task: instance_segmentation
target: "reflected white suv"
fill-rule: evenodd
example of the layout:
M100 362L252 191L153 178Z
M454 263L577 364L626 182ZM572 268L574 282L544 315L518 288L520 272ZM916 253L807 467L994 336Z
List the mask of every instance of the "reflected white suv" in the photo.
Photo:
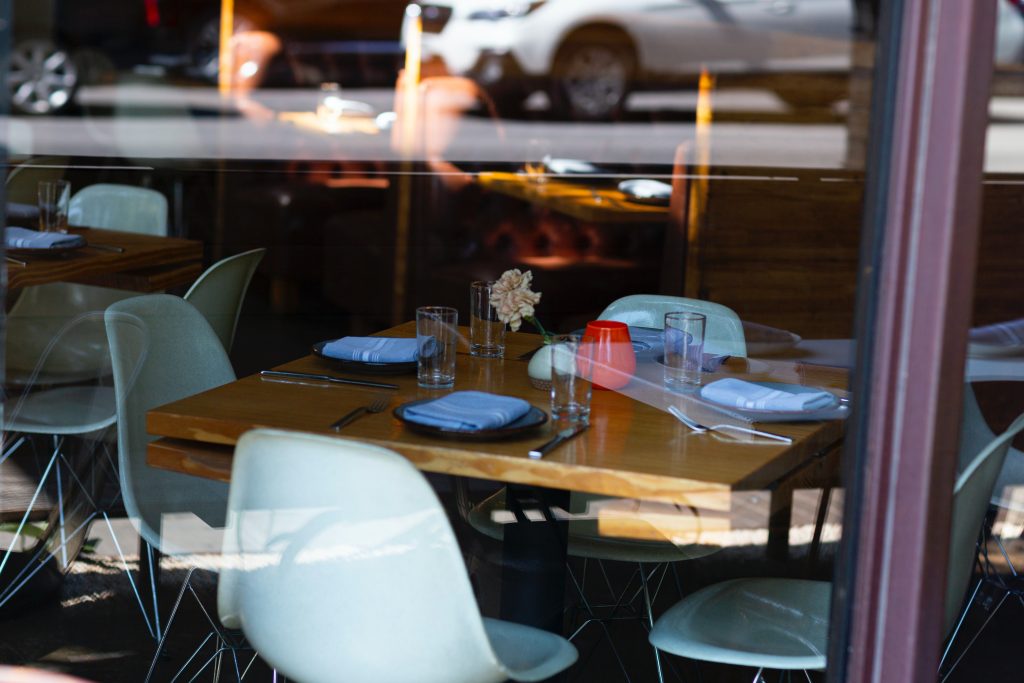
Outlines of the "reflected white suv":
M828 103L843 97L849 68L854 21L852 0L424 0L418 4L423 28L423 59L441 58L451 74L472 77L487 89L501 106L513 104L540 87L547 90L556 110L578 119L606 119L619 113L631 89L656 85L693 85L704 65L719 78L735 84L767 85L789 103ZM1011 0L1000 2L1000 26L997 53L1002 60L1017 61L1024 38L1024 21ZM814 83L788 75L815 75ZM407 12L406 31L411 23Z

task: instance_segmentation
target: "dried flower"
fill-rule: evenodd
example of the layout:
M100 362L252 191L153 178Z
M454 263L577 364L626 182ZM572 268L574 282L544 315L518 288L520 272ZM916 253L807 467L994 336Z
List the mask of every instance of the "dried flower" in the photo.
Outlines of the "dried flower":
M490 302L496 310L499 320L509 325L512 331L518 331L523 320L527 321L536 326L546 340L549 335L535 318L535 307L541 299L541 293L531 291L532 272L528 271L524 273L517 269L511 269L504 272L500 278L493 284Z

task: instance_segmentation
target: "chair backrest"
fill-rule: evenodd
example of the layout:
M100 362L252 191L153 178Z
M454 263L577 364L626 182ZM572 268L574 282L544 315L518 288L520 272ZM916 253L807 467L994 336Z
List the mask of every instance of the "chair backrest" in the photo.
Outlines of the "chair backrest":
M739 357L746 357L747 353L742 324L736 313L726 306L698 299L652 294L638 294L620 298L613 302L600 314L599 319L619 321L634 326L664 329L664 314L675 311L686 311L704 314L708 318L705 333L705 353L726 354Z
M40 156L30 158L14 167L6 178L5 187L5 201L33 205L37 205L38 195L38 183L44 181L63 179L68 166L69 158L65 156Z
M176 296L158 294L125 299L110 306L104 315L110 348L117 408L119 463L122 493L126 509L144 540L167 553L175 551L160 542L160 515L171 512L191 512L212 525L222 524L226 506L226 487L222 484L191 476L158 470L146 465L147 436L145 418L147 410L232 381L235 377L226 353L210 325L192 305Z
M253 430L240 437L234 459L224 554L227 560L219 578L218 609L224 623L239 622L249 641L272 666L290 678L314 683L338 680L338 671L353 680L439 682L504 680L507 675L490 646L454 534L439 501L421 474L400 455L378 446L330 437L273 430Z
M266 249L259 248L228 257L214 264L203 273L184 295L184 299L194 305L204 316L216 333L227 351L231 349L243 301L251 279L259 263L265 254Z
M976 553L976 542L999 474L1012 441L1024 428L1024 414L1017 418L1004 433L988 441L977 451L977 441L984 434L974 427L967 424L974 417L970 415L970 405L977 407L970 387L965 387L965 412L961 440L961 462L965 461L963 456L965 451L974 453L956 479L952 512L951 540L945 612L945 625L948 632L957 616L969 581Z
M137 294L132 292L93 286L58 282L24 288L7 314L6 353L7 382L19 382L22 375L37 368L42 352L68 322L80 315L95 312L100 315L111 304ZM75 342L70 344L66 336L59 353L50 354L45 368L38 371L49 376L56 383L89 379L109 370L109 354L105 333L100 325L98 329L86 325L68 334L75 334Z
M168 207L166 198L156 190L133 186L101 183L88 186L76 192L70 200L69 224L161 236L167 236Z

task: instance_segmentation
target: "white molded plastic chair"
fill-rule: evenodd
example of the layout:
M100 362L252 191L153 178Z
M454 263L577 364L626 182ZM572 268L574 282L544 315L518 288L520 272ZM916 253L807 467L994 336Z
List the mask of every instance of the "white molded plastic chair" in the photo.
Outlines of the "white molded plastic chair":
M195 282L184 296L184 299L192 304L201 312L217 334L226 350L230 351L244 298L253 274L265 254L266 249L259 248L225 258L208 268Z
M705 352L742 357L748 356L742 324L737 314L731 309L723 305L697 299L653 294L639 294L623 297L613 302L600 314L599 319L623 322L629 325L659 329L664 328L664 314L675 311L686 311L704 314L708 318L705 333Z
M744 666L789 670L824 669L826 664L831 585L826 582L760 578L732 580L704 588L686 597L658 619L650 636L651 643L661 650L687 658ZM973 433L965 429L961 439L961 450L973 456L960 461L968 463L955 482L953 503L950 556L948 566L948 585L945 597L945 630L949 633L961 609L976 554L976 543L994 486L1011 442L1024 428L1023 414L1004 433L979 447Z
M38 361L38 353L67 321L82 313L105 310L111 303L135 296L136 292L71 283L58 282L24 288L8 313L6 369L8 383L23 383L25 375L34 369ZM72 197L69 216L70 224L162 236L167 235L167 202L161 193L150 189L122 185L98 184L83 188ZM104 369L99 363L108 361L105 342L98 345L94 339L82 339L73 357L62 361L67 367L60 369L60 359L52 359L47 379L52 383L70 383L80 381L81 374L92 375Z
M167 236L168 207L166 198L158 191L146 188L126 185L101 183L87 186L75 193L70 200L68 220L71 225L124 231L161 236Z
M145 414L151 408L233 381L236 377L218 337L199 311L179 297L157 294L126 299L110 306L105 313L105 324L110 346L116 402L119 463L121 490L126 511L141 538L150 546L165 554L187 552L189 548L170 543L161 534L163 515L177 513L192 513L211 527L222 527L226 512L227 486L222 483L154 468L146 463L147 445L150 439L146 431ZM154 635L160 638L160 622L157 610L155 584L149 587L153 599Z
M481 618L457 543L440 503L420 473L400 455L375 445L329 437L273 430L253 430L240 437L235 454L224 553L230 559L220 577L218 604L222 622L239 624L259 654L286 676L309 683L338 681L340 677L354 681L440 683L543 680L567 668L577 659L576 649L560 636L517 624Z
M102 313L79 315L69 321L39 351L39 362L35 371L27 376L25 391L7 398L3 404L3 429L6 434L6 447L0 458L1 466L31 439L52 436L52 451L42 470L40 480L14 532L14 537L5 551L0 551L0 608L26 603L59 587L60 575L69 569L86 539L90 525L97 515L106 515L106 501L102 500L105 486L116 470L109 454L107 442L116 417L113 388L102 383L103 376L80 374L81 385L50 387L47 383L49 360L73 357L79 340L99 338L106 350ZM46 527L31 548L23 551L15 550L29 521L38 513L34 510L44 490L56 499ZM76 438L80 447L77 451L66 446L68 437ZM29 597L23 600L19 592L27 586Z

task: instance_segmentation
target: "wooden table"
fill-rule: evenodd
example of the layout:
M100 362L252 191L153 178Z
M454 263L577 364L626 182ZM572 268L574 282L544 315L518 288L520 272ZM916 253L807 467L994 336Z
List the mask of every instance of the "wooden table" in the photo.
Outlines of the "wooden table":
M549 178L542 184L533 183L526 175L514 173L489 172L478 174L476 180L485 189L507 195L534 205L551 209L583 221L614 223L648 223L668 218L668 207L631 202L626 195L614 187L602 186L602 179L594 179L591 184Z
M594 391L590 430L539 461L527 458L528 448L551 437L556 427L551 423L514 439L486 442L440 440L408 431L389 411L361 418L343 431L346 437L363 439L398 451L421 470L607 495L682 503L694 492L769 489L842 440L842 422L821 422L772 424L770 430L794 438L793 445L752 445L695 434L668 413L615 392ZM366 402L376 390L316 383L284 383L255 375L149 411L147 422L148 432L162 438L150 444L148 458L150 465L228 482L233 446L242 433L259 426L332 434L328 427L338 416ZM455 389L477 389L521 397L546 411L549 407L547 393L534 389L528 382L526 363L514 357L539 345L539 336L511 333L505 360L480 359L458 353ZM781 362L760 361L758 379L795 380L798 365L803 383L843 390L846 384L845 370ZM399 384L391 405L441 394L417 388L415 375L372 379ZM274 368L297 372L332 373L330 364L312 355ZM407 323L380 334L392 336L414 336L414 325ZM721 376L742 376L742 359L730 366Z
M27 263L22 265L8 261L6 265L9 290L60 281L104 286L143 292L160 291L174 286L191 284L202 271L203 248L200 241L99 229L72 227L69 232L83 235L90 245L61 255L47 256L12 256ZM122 248L121 252L101 248L104 246Z
M551 437L555 429L551 423L514 439L482 442L442 440L413 433L387 411L363 417L344 429L343 436L379 444L400 453L422 470L510 483L509 492L536 491L540 507L569 509L567 490L688 505L737 490L785 490L787 481L813 479L825 458L843 438L842 422L770 424L771 431L793 437L793 444L743 443L692 432L665 411L616 392L594 391L590 429L540 460L528 459L527 450ZM257 374L152 410L147 414L147 431L158 438L149 444L147 460L151 466L223 481L230 479L234 444L245 431L262 426L334 435L327 427L339 416L371 400L377 390L328 384L272 381ZM564 542L528 528L546 525L513 524L506 528L504 553L515 557L507 566L522 567L526 557L543 564L545 579L509 583L529 587L511 595L503 583L503 616L551 628L557 622L561 603L557 599L566 578L556 570L565 564L551 561L551 555L565 554ZM547 411L548 393L534 389L527 380L527 362L516 357L540 345L538 335L509 334L505 360L480 359L458 353L455 389L475 389L518 396ZM843 391L848 379L844 370L791 363L736 359L714 376L741 376L751 368L759 379L793 380ZM415 376L373 378L398 384L391 406L441 393L417 388ZM299 372L332 373L329 363L309 355L276 369ZM559 605L559 609L540 617L521 610L524 604ZM407 323L381 333L388 336L415 336L414 324Z

